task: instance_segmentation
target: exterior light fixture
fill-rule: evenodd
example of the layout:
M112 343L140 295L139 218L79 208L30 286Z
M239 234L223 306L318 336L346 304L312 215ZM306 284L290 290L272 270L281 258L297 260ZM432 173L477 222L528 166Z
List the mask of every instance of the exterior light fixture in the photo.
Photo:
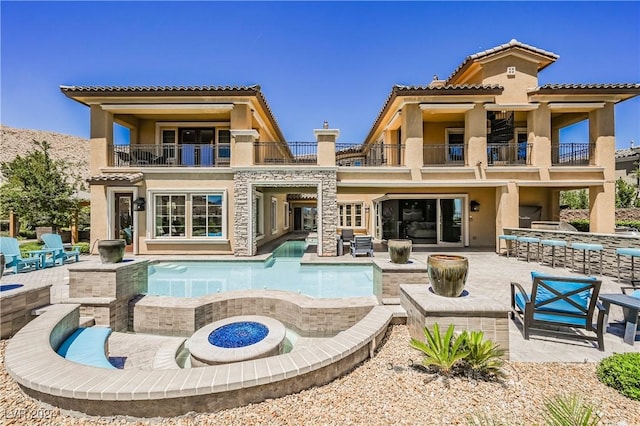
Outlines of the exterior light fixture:
M478 212L480 208L480 204L477 201L473 200L471 201L470 202L470 210L473 212Z
M146 202L145 199L146 198L140 197L133 201L133 210L136 211L145 211Z

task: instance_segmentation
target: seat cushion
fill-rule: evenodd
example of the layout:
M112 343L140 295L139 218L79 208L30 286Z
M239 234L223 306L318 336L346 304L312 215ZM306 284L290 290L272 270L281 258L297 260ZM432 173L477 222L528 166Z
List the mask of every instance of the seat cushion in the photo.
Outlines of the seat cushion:
M636 248L619 248L617 249L616 250L616 254L636 257L640 257L640 249Z
M579 282L586 280L595 281L597 277L561 277L568 279L575 279L577 282L565 281L554 281L544 279L553 277L554 276L534 271L531 274L533 279L538 277L545 280L544 283L552 287L562 294L569 293L584 286L585 282ZM553 302L539 306L536 310L542 311L565 312L575 314L582 314L582 311L565 300L558 300ZM585 290L569 297L572 301L586 310L589 304L592 292L591 290ZM553 293L543 286L538 286L536 294L536 306L548 300L556 297Z
M586 327L587 321L586 317L574 317L562 315L562 311L557 311L553 309L543 310L541 309L534 313L534 320L550 322L561 324L568 324L582 327ZM525 310L525 301L523 295L518 292L515 296L516 305L524 312ZM565 305L569 307L575 312L572 313L577 313L577 309L570 305L566 302L562 301ZM561 302L553 302L547 306L553 305ZM531 295L527 293L527 298L530 299Z

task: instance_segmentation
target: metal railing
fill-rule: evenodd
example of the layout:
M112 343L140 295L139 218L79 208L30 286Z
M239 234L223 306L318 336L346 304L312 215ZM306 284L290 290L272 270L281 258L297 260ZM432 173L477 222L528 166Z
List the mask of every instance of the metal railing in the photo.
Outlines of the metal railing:
M532 144L528 143L508 144L499 143L495 144L487 144L487 165L492 166L519 165L531 165L531 158Z
M552 144L551 148L552 154L552 165L572 166L585 165L589 165L590 163L591 154L595 148L595 144L583 143L561 143L559 144Z
M446 166L465 165L465 154L467 145L459 144L430 144L423 146L423 152L424 166Z
M113 145L109 147L110 166L121 167L229 167L231 154L230 144L203 145L197 144L159 144L155 145L145 144L137 145Z
M399 166L403 165L404 153L405 145L391 144L375 144L365 147L360 144L352 144L336 143L336 164L340 166L367 167L378 167Z
M313 165L317 164L317 142L290 142L286 143L270 142L254 142L254 164L258 165L273 164L306 164Z

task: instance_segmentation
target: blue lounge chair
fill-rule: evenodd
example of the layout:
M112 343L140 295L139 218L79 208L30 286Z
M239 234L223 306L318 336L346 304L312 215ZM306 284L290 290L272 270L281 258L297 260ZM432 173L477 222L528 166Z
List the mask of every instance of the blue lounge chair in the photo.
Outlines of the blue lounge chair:
M26 258L23 258L20 251L18 240L11 237L0 237L0 251L5 255L5 269L15 268L15 274L23 270L32 268L36 269L40 268L40 256L34 256Z
M531 292L527 293L519 283L511 283L511 318L518 316L523 326L524 340L529 340L530 332L534 330L545 333L573 339L597 341L598 349L604 352L604 343L603 338L605 309L598 301L601 282L593 277L565 277L551 276L536 272L532 272L533 282ZM582 329L595 333L595 336L570 331L567 329ZM592 325L592 319L596 308L598 311L596 325Z
M61 238L59 234L44 234L40 237L45 244L45 248L57 250L53 253L54 259L54 263L64 264L67 260L74 257L76 262L80 261L79 260L80 249L76 246L69 250L65 250L64 245Z

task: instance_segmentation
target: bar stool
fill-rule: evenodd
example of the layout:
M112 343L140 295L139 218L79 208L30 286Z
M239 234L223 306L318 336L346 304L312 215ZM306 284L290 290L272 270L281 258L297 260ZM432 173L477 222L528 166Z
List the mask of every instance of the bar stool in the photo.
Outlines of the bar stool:
M541 255L540 262L544 264L544 250L545 246L551 246L551 251L552 259L551 264L552 268L555 268L555 251L556 247L564 247L564 264L566 267L567 261L567 244L565 241L557 240L540 240L541 248Z
M634 257L640 257L640 248L616 248L617 264L618 271L617 276L619 282L621 278L621 256L630 256L631 264L630 262L631 277L632 282L635 280L634 269Z
M517 243L517 238L519 238L515 235L499 235L499 240L498 251L500 254L501 250L501 241L505 239L506 249L506 257L508 258L511 250L513 249L514 242Z
M531 244L536 244L536 259L539 259L540 243L540 239L535 237L526 237L522 236L517 238L516 254L519 259L520 255L520 246L523 242L527 244L526 253L526 259L528 263L529 261L531 250Z
M592 252L599 252L600 257L599 262L599 273L602 274L603 252L603 246L599 244L577 243L572 243L571 246L572 251L571 256L572 256L571 263L571 269L574 269L574 256L575 250L583 250L583 274L587 268L589 276L591 273L591 256Z

